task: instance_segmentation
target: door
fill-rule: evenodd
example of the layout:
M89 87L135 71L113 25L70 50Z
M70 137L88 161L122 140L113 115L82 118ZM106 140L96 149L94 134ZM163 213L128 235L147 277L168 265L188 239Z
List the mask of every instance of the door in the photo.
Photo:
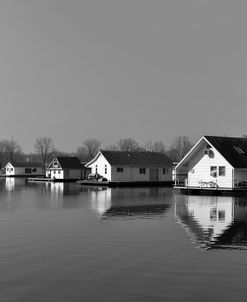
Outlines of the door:
M159 169L155 168L150 168L150 181L158 181L159 179Z

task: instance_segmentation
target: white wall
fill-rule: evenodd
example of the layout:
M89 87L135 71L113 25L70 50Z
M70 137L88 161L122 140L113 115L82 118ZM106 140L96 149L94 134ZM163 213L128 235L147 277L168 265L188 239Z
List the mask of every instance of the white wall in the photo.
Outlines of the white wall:
M98 174L99 174L105 178L110 181L149 181L150 179L150 167L141 166L146 169L146 174L140 174L139 171L140 167L129 167L118 165L120 166L111 166L102 154L100 154L98 158L92 163L87 167L91 168L91 173L94 174L96 173L96 168L97 166L97 170ZM163 174L163 167L153 167L154 168L158 168L159 170L159 181L172 181L172 167L167 167L163 166L166 168L166 174ZM117 168L123 168L123 172L117 172ZM107 168L107 173L105 173L105 168Z
M13 167L10 163L8 164L7 164L5 168L6 174L7 176L24 175L42 175L43 173L43 169L40 167ZM25 169L31 169L31 171L31 173L25 173ZM35 168L36 168L36 172L35 173L32 169Z
M91 174L96 174L96 166L97 168L97 173L108 180L111 180L111 167L107 160L105 158L101 153L95 162L94 162L89 166L87 167L91 168ZM106 167L106 172L105 170Z
M53 178L60 179L64 179L64 173L62 169L47 169L46 172L46 177L49 177L53 179Z
M198 153L194 156L193 161L194 162L190 161L188 165L188 186L200 186L200 182L209 182L211 181L217 183L218 187L232 188L232 180L233 168L215 148L210 149L214 151L214 157L210 158L209 156L204 154L204 148L201 148ZM217 171L217 177L212 177L210 174L210 166L215 166L218 168L220 166L225 166L225 176L219 176Z
M67 177L67 174L65 170L59 169L55 169L51 168L53 169L47 169L46 172L46 177L54 178L59 179L80 179L81 177L81 170L79 169L67 169L69 170L69 174Z

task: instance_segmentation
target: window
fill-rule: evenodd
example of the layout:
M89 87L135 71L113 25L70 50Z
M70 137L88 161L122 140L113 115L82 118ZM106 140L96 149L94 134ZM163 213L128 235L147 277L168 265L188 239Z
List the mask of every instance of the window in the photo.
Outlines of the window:
M225 166L219 166L219 176L225 176Z
M118 167L117 170L118 173L122 173L123 172L123 168L122 167Z
M168 173L168 169L167 168L163 168L162 171L163 175L164 174Z
M32 168L32 172L35 172L33 173L37 172L37 168Z
M211 166L210 169L210 176L215 177L217 177L217 167L215 166Z
M98 171L98 165L96 165L95 168L95 172L97 175Z
M25 168L25 174L31 174L32 170L31 168Z
M139 174L146 174L146 168L140 168L139 170Z
M107 174L107 165L105 165L105 174Z

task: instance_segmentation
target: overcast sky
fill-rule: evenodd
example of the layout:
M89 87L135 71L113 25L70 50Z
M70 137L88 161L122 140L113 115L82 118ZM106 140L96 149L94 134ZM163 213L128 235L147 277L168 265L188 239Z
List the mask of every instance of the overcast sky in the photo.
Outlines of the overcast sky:
M57 148L64 151L74 151L86 139L92 137L99 139L105 145L114 143L120 138L133 137L140 143L150 140L162 140L168 147L173 137L186 134L195 140L204 135L225 135L240 136L247 132L247 20L246 16L247 1L228 0L58 0L0 0L0 139L14 137L26 152L32 151L35 137L51 136Z

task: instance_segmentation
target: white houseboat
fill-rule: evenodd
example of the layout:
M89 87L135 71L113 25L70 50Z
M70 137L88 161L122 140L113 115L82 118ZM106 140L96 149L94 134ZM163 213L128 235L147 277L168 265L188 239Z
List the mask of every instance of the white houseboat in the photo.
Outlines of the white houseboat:
M84 164L83 165L77 157L66 157L58 156L53 159L48 166L46 170L46 176L48 179L57 180L75 180L87 178L87 174L88 175L90 170L86 168Z
M172 161L164 154L154 152L142 151L110 151L100 150L98 154L85 166L91 169L91 174L97 176L97 175L112 184L115 183L119 184L130 183L161 183L172 183Z
M185 190L203 190L232 191L239 192L240 190L247 191L247 138L241 137L230 137L208 136L203 136L188 153L177 165L174 170L175 182L175 188L181 188L185 193Z
M41 176L44 175L43 169L41 164L40 163L28 162L16 162L12 161L14 162L8 162L5 166L5 175L9 177L22 177L20 176L26 177L33 176L33 177L37 176Z

